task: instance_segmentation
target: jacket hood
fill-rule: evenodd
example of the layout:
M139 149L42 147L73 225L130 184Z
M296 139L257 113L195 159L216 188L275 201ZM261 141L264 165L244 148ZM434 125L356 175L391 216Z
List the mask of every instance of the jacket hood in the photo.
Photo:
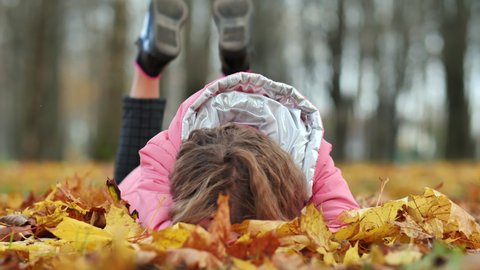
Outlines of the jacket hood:
M202 128L212 128L230 122L255 127L278 143L282 148L290 154L294 161L302 170L306 177L309 197L311 196L315 166L318 156L318 152L324 130L318 109L297 90L289 85L273 81L259 74L241 72L224 77L209 84L204 88L199 96L186 111L182 120L182 131L181 135L182 141L186 140L192 130Z

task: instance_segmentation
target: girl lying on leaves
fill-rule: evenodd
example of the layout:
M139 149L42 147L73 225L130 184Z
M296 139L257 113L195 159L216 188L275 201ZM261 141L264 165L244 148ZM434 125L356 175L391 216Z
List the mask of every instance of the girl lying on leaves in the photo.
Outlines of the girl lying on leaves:
M166 101L160 98L159 83L161 70L180 53L179 34L187 14L187 8L183 0L153 0L150 5L142 33L137 43L139 49L133 83L129 96L124 99L124 110L120 144L116 162L115 176L122 193L122 198L130 204L131 210L137 209L142 225L153 229L160 229L178 221L206 225L216 209L216 202L219 194L228 194L230 198L231 220L235 224L245 219L289 220L299 215L302 208L309 202L321 209L330 228L334 230L341 225L335 217L343 211L358 207L345 181L330 156L331 145L323 139L323 127L318 109L293 87L270 80L260 75L248 72L249 66L247 51L250 33L250 19L253 9L251 0L212 0L214 17L219 34L219 45L224 77L210 83L182 103L167 130L159 132Z

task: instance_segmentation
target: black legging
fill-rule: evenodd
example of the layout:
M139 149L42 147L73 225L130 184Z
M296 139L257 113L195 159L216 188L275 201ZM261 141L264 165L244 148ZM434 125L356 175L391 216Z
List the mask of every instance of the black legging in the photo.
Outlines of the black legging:
M138 99L127 97L123 98L123 111L119 145L117 152L114 171L115 180L118 184L134 169L139 165L140 161L138 151L154 136L161 131L166 102L164 99Z

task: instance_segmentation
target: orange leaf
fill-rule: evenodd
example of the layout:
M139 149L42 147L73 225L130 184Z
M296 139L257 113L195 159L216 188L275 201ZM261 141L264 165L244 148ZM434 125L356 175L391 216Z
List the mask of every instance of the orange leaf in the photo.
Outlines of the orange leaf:
M183 248L190 248L210 252L216 257L222 260L226 257L225 249L225 245L216 237L214 237L208 232L200 226L196 226L194 230L189 237L185 243L184 242Z
M258 237L251 238L248 234L243 236L234 243L227 247L228 254L244 260L251 260L252 263L259 265L263 262L265 257L271 257L276 251L280 244L278 238L274 232L270 232L263 234L256 236Z
M215 238L216 238L223 243L227 243L229 240L232 232L230 218L229 206L228 202L229 198L227 195L220 195L217 202L218 208L216 212L213 220L208 228L208 232Z

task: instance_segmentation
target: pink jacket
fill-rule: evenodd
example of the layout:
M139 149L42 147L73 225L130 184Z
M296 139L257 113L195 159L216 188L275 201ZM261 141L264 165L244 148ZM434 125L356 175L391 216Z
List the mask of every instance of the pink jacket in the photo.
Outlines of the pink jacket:
M183 138L188 135L186 131L190 124L189 119L196 114L198 107L204 105L209 98L223 91L238 92L252 94L261 93L260 98L267 95L264 90L272 86L281 87L283 92L287 87L288 103L291 103L290 95L300 98L301 102L308 102L294 89L286 85L273 82L258 74L246 73L237 73L213 82L184 101L179 108L168 129L161 132L151 139L144 148L140 150L140 166L131 172L119 186L122 193L122 198L130 204L131 210L136 209L139 214L139 218L143 226L153 229L161 229L171 225L170 212L173 201L170 192L169 176L174 166L179 149ZM319 145L314 148L316 160L312 166L311 193L310 202L314 203L317 208L322 210L329 227L334 230L342 225L335 219L342 211L359 208L352 195L346 182L343 178L339 169L335 167L333 160L330 156L332 145L320 137L318 141ZM235 89L224 90L233 85Z

